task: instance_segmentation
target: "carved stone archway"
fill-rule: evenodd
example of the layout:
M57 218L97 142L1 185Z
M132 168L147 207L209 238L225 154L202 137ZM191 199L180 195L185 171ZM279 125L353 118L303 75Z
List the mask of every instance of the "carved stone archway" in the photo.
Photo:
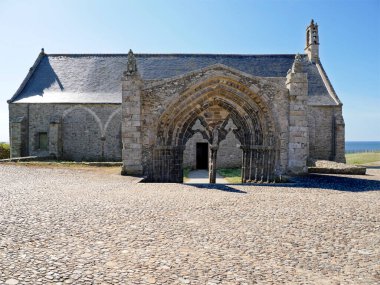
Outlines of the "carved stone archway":
M196 132L200 132L203 138L209 142L211 156L209 170L210 183L215 183L216 169L216 160L219 144L226 136L229 130L225 128L231 119L236 127L233 131L241 145L242 153L242 182L261 181L270 181L274 179L274 171L276 162L275 139L275 125L266 103L263 99L246 86L234 79L223 77L213 77L189 88L178 97L166 110L160 117L157 124L157 133L156 142L151 151L153 162L148 172L148 180L159 182L182 182L183 178L183 153L186 143ZM206 115L211 108L218 108L224 112L224 117L210 119ZM202 128L194 128L196 122L201 123Z

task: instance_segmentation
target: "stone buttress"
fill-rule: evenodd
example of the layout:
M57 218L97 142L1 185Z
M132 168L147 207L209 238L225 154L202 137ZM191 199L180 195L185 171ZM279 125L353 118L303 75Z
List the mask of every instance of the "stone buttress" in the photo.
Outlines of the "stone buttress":
M137 70L136 60L131 50L130 49L128 56L128 63L127 70L124 72L122 80L122 145L123 143L122 155L123 163L122 174L127 175L142 175L143 171L142 162L141 124L141 96L142 80L140 75Z
M307 173L307 160L309 153L309 132L307 116L307 107L308 85L307 74L303 72L302 64L300 55L297 55L293 64L292 68L287 75L286 85L289 91L289 125L288 166L288 173L297 174Z

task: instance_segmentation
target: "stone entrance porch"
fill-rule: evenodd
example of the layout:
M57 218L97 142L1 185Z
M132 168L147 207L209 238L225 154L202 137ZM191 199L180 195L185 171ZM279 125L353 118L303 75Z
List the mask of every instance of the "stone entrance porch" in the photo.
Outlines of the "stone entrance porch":
M275 180L276 175L287 172L304 172L306 168L308 130L307 126L297 126L306 121L306 101L307 81L306 76L298 66L300 60L297 56L292 69L288 74L288 78L256 77L221 64L214 65L176 77L156 81L143 80L138 72L134 56L130 53L128 70L124 73L123 84L123 124L122 128L123 144L123 174L142 175L152 182L183 182L184 154L188 143L196 134L202 140L197 142L208 143L208 164L210 183L216 183L217 157L222 154L221 142L225 141L227 136L232 134L239 146L241 171L241 182L271 182Z

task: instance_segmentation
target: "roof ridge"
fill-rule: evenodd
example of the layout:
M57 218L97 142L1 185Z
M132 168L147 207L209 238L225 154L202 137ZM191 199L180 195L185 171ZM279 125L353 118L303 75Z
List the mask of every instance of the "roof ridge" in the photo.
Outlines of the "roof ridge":
M281 56L292 57L296 55L296 53L292 54L241 54L215 53L134 53L134 55L138 57L141 56L193 56L195 57L200 56L198 57L206 56L221 56L242 57L266 57L270 56L279 57ZM104 56L126 56L129 54L125 53L77 53L79 54L73 53L53 53L45 55L49 56ZM303 56L304 54L300 55Z

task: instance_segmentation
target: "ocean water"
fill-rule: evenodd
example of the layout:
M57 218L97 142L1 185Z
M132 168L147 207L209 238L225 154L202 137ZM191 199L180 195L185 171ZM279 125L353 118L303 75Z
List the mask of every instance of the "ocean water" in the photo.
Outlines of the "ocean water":
M380 141L346 141L345 144L345 149L346 153L359 152L365 152L376 151L380 151Z

